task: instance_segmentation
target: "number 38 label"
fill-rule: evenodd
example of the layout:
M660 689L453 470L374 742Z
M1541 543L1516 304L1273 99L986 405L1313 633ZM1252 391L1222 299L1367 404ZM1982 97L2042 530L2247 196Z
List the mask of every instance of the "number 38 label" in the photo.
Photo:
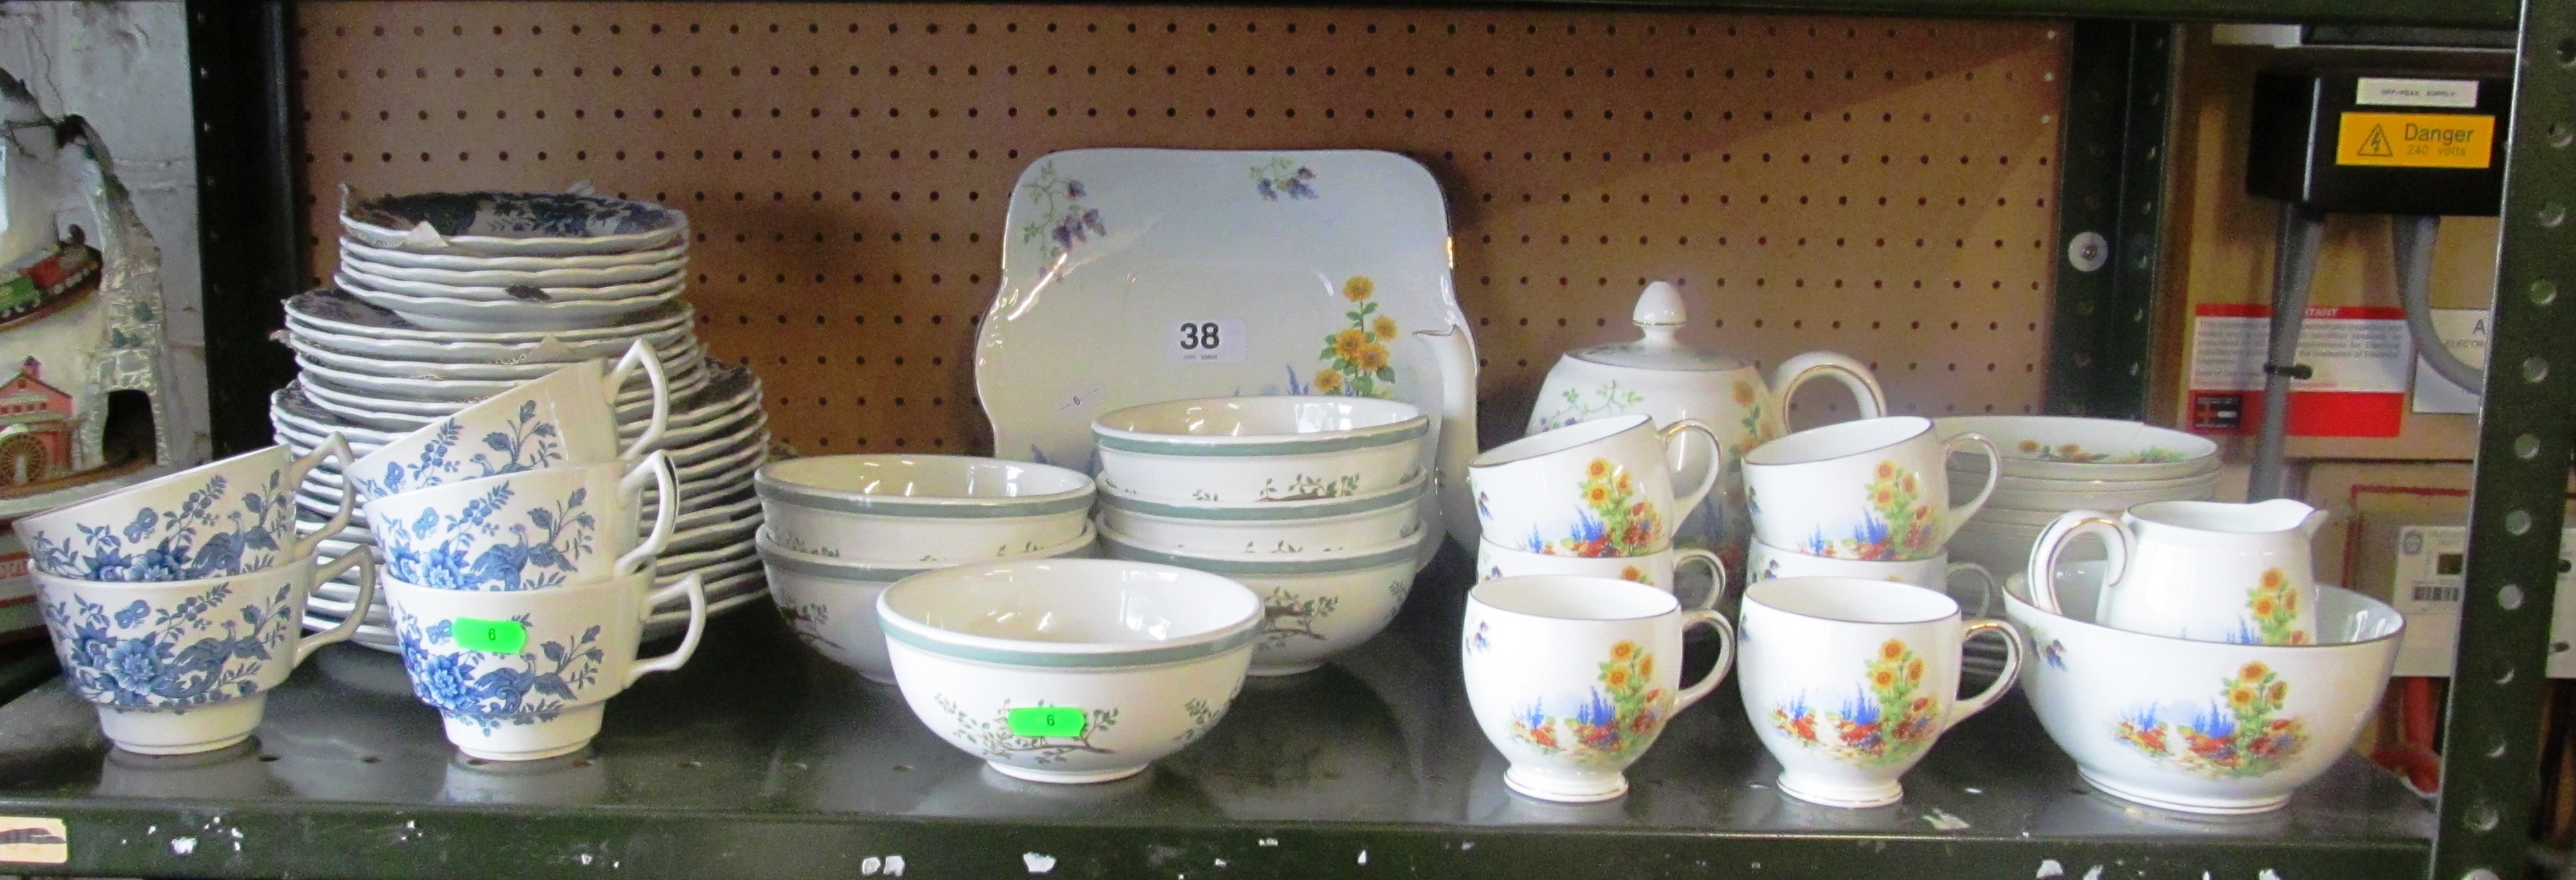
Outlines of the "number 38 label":
M1167 349L1171 360L1178 363L1238 363L1244 361L1244 351L1249 341L1244 334L1244 322L1239 319L1213 319L1174 322Z

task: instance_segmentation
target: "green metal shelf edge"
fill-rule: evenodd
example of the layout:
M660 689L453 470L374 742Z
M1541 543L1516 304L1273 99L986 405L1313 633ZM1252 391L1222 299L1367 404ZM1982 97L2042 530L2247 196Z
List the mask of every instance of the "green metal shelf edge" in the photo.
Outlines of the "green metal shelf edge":
M712 820L702 812L623 808L575 815L544 807L478 805L404 808L358 804L0 799L0 813L65 819L76 860L45 870L84 874L144 872L204 877L327 876L356 880L426 876L592 877L604 868L628 877L891 877L888 859L912 880L1040 875L1055 878L1131 877L1502 876L1726 877L1849 878L1859 858L1909 876L2052 876L2052 864L2068 878L2114 872L2123 877L2256 876L2294 865L2301 876L2416 878L2429 855L2429 841L2177 841L2170 839L1965 838L1939 835L1805 834L1794 836L1633 829L1292 822L1221 827L1146 827L1101 823L746 812Z

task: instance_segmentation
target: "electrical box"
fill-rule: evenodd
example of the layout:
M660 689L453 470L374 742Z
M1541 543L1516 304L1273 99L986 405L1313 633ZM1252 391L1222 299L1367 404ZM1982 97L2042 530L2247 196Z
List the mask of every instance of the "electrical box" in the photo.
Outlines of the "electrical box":
M2341 69L2265 71L2257 76L2248 157L2248 193L2336 213L2495 216L2500 212L2504 150L2511 99L2510 75L2483 76L2418 71Z
M2452 673L2465 581L2466 528L2458 526L2403 525L2396 529L2397 554L2393 564L2392 604L2407 616L2408 624L2402 640L2394 675L2446 677ZM2576 635L2576 595L2571 595L2571 569L2576 569L2576 527L2562 533L2547 672L2550 678L2576 678L2576 651L2571 650L2570 635Z

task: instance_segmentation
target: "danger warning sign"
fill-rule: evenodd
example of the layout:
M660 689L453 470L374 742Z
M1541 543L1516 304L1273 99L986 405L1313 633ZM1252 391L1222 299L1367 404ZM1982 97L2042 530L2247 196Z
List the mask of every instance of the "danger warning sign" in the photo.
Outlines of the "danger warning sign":
M2496 117L2490 115L2371 113L2349 112L2341 114L2336 160L2337 165L2482 169L2492 165Z

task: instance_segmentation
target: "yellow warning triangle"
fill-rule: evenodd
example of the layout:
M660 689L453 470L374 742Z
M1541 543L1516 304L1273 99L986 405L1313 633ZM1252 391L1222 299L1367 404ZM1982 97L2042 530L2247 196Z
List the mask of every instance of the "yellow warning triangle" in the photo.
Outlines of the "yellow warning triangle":
M2355 155L2371 157L2389 157L2394 155L2385 135L2383 126L2374 125Z

